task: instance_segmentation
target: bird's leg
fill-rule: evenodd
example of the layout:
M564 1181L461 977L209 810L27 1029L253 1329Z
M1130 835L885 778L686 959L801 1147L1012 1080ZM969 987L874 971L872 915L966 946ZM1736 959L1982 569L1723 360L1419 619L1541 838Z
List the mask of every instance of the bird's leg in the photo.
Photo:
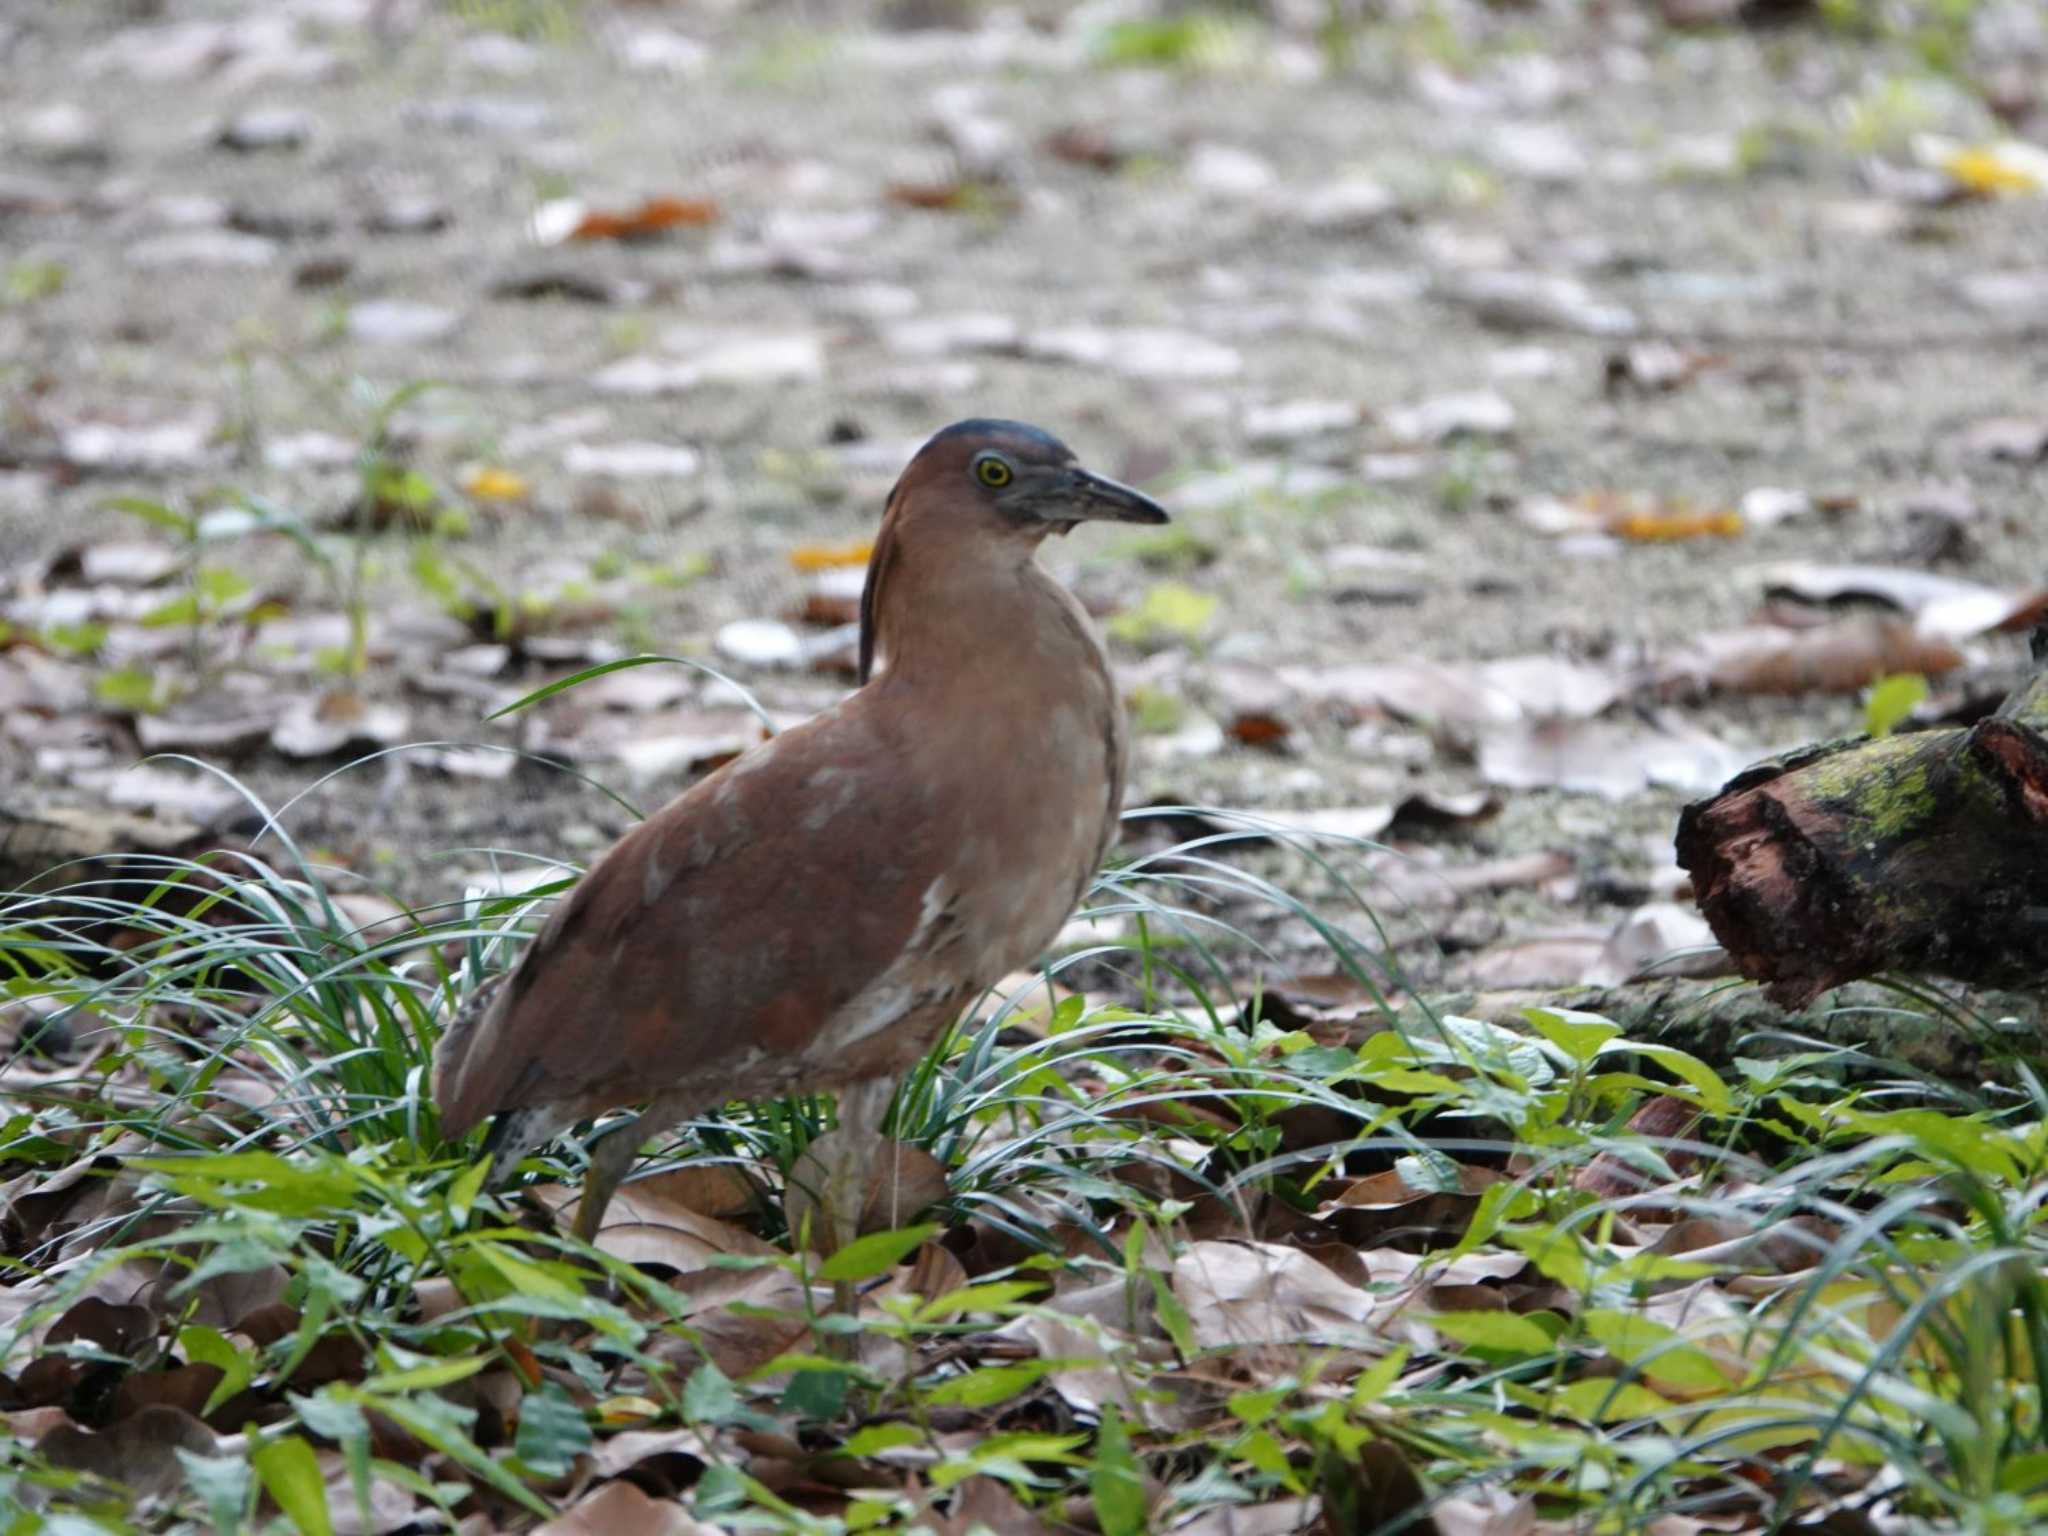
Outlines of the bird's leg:
M637 1116L607 1131L597 1142L590 1154L580 1196L575 1227L575 1237L586 1244L594 1242L605 1211L645 1139L644 1115Z
M690 1095L658 1096L639 1114L603 1134L589 1156L574 1233L584 1243L593 1243L605 1211L640 1149L652 1139L676 1127L702 1108L701 1096Z
M859 1236L861 1218L878 1173L893 1184L894 1169L881 1169L883 1151L881 1129L897 1085L892 1078L878 1078L852 1085L838 1095L838 1133L813 1144L823 1175L815 1197L823 1251L833 1254ZM834 1310L849 1317L857 1311L857 1296L852 1282L834 1282Z

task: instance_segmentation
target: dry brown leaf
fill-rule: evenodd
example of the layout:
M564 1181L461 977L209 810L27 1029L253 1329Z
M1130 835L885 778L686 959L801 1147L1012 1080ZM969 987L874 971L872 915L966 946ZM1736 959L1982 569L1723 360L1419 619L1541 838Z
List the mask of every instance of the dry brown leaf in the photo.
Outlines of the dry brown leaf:
M136 1304L113 1304L97 1297L89 1297L73 1305L50 1326L42 1341L45 1348L81 1341L111 1354L139 1360L147 1349L153 1348L159 1322L151 1308Z
M1707 686L1736 693L1791 694L1810 692L1855 692L1884 676L1905 673L1936 677L1961 667L1966 659L1953 642L1920 634L1910 620L1866 613L1802 631L1760 626L1702 636L1689 651L1669 659L1658 669L1657 680L1667 685Z
M1333 1200L1324 1202L1323 1210L1346 1209L1382 1210L1405 1206L1453 1192L1439 1188L1413 1185L1396 1169L1387 1169L1355 1180ZM1458 1194L1476 1199L1503 1177L1498 1170L1476 1166L1460 1165L1458 1169Z
M1605 930L1588 928L1532 935L1491 947L1470 959L1462 973L1465 983L1485 990L1573 985L1589 966L1596 963L1606 944Z
M1017 1501L1004 1484L991 1477L977 1476L964 1480L954 1492L950 1508L944 1517L923 1516L917 1523L931 1526L938 1536L970 1536L983 1529L997 1536L1050 1536L1050 1528Z
M1653 1186L1652 1176L1612 1149L1601 1152L1574 1175L1573 1187L1593 1193L1604 1201L1642 1193ZM1627 1131L1656 1143L1680 1141L1690 1136L1702 1117L1698 1107L1672 1096L1659 1094L1646 1101L1628 1120ZM1659 1145L1656 1149L1675 1174L1683 1177L1698 1164L1699 1154L1686 1148Z
M214 1455L218 1446L214 1434L190 1414L174 1407L153 1404L98 1434L63 1424L45 1433L35 1448L52 1465L122 1485L145 1500L168 1498L180 1493L185 1485L178 1450L204 1456Z
M1299 1250L1270 1243L1194 1242L1172 1263L1172 1282L1176 1294L1189 1315L1199 1344L1211 1348L1284 1343L1304 1339L1326 1342L1363 1334L1374 1309L1374 1298Z
M1545 885L1571 877L1576 866L1572 855L1562 850L1548 850L1460 864L1427 863L1414 856L1388 861L1374 873L1373 890L1384 899L1413 907L1445 904L1475 893Z
M1041 142L1042 149L1054 158L1108 174L1117 171L1127 159L1127 154L1101 129L1079 125L1072 125L1052 131Z
M1392 1441L1382 1438L1367 1441L1348 1459L1326 1449L1318 1458L1316 1471L1323 1502L1318 1529L1322 1536L1354 1536L1367 1531L1397 1530L1417 1536L1440 1536L1438 1525L1427 1510L1428 1494L1405 1454Z
M1609 986L1645 979L1674 976L1699 978L1735 974L1733 962L1716 941L1711 928L1690 903L1654 902L1639 906L1617 925L1597 958L1579 979L1588 985Z
M683 1273L705 1268L714 1258L724 1255L768 1256L777 1250L742 1229L696 1212L657 1186L649 1189L644 1179L621 1184L608 1208L594 1244L602 1251L632 1263L661 1265ZM580 1191L561 1185L542 1185L528 1190L564 1227L573 1226L580 1203Z
M1219 1506L1206 1510L1189 1520L1171 1527L1172 1536L1293 1536L1307 1528L1316 1508L1315 1500L1303 1498L1264 1500L1256 1504Z
M902 207L931 211L962 211L971 212L1007 209L1015 203L1014 193L997 182L981 180L960 180L951 182L891 182L886 189L887 200Z
M718 221L719 207L709 200L659 196L647 199L633 207L616 210L579 209L580 215L567 230L566 239L578 241L614 240L619 241L645 239L684 227L700 227ZM566 213L556 216L566 222Z
M1487 782L1509 788L1557 788L1622 800L1653 787L1670 787L1701 794L1718 788L1753 759L1755 753L1730 746L1683 719L1667 714L1649 727L1631 720L1554 719L1518 722L1486 731L1479 740L1478 765Z
M730 1218L753 1210L761 1196L759 1188L741 1168L729 1163L695 1163L640 1178L632 1184L643 1200L671 1205L711 1218Z
M785 1198L789 1229L793 1234L810 1229L813 1251L830 1253L816 1195L827 1183L829 1160L846 1147L865 1169L865 1192L853 1236L901 1229L912 1224L925 1209L946 1197L949 1188L946 1170L928 1151L893 1141L879 1141L842 1128L829 1131L812 1142L791 1170Z
M1457 727L1506 724L1527 718L1587 718L1602 713L1621 696L1621 681L1606 668L1536 654L1468 664L1419 662L1280 668L1280 676L1305 697L1349 706L1353 709Z
M717 1536L717 1528L693 1519L678 1502L652 1499L631 1482L621 1479L604 1484L564 1513L536 1528L533 1536Z

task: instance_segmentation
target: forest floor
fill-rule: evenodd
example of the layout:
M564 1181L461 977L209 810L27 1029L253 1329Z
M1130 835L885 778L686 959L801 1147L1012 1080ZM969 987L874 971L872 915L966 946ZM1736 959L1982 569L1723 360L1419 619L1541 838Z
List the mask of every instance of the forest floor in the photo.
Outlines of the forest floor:
M919 439L962 416L1028 418L1175 509L1168 533L1085 530L1045 555L1104 619L1139 727L1131 799L1283 812L1392 846L1346 867L1393 925L1417 979L1472 986L1609 980L1704 939L1669 853L1677 808L1778 747L1863 730L1873 681L1925 676L1920 721L1981 712L2023 667L2022 623L2048 576L2048 242L2041 13L2022 3L1874 36L1821 24L1675 30L1644 8L1413 6L1337 32L1222 11L1155 17L1141 8L486 4L188 3L44 7L0 21L0 592L0 763L17 802L78 798L204 821L234 796L149 750L191 751L279 805L303 847L412 902L454 897L495 850L585 860L630 821L624 807L536 758L403 752L321 777L371 746L425 740L531 748L649 808L755 733L732 694L678 668L630 672L512 719L490 711L579 666L642 650L701 657L748 685L777 718L801 718L844 690L846 591L889 482ZM348 666L350 607L365 621L360 669Z

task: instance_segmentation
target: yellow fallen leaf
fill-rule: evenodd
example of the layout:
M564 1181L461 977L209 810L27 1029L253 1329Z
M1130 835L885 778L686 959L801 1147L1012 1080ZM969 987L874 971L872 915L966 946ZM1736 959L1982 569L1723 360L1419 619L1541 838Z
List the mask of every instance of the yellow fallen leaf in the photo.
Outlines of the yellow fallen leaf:
M473 471L464 482L463 487L467 495L478 501L518 501L527 498L529 487L524 478L511 471L495 466L483 466Z
M603 1400L597 1406L599 1421L610 1427L638 1424L658 1419L664 1411L661 1405L644 1396L622 1395Z
M866 566L872 553L872 542L868 540L857 540L841 545L805 544L796 546L789 553L790 563L799 571L811 572L835 568Z
M1644 542L1672 542L1710 536L1735 537L1743 533L1743 521L1739 513L1731 510L1699 511L1675 509L1637 512L1625 514L1610 525L1612 532L1620 538Z
M2048 186L2043 167L2038 161L2039 152L2032 156L2016 154L2007 143L1963 148L1949 155L1941 164L1942 171L1971 193L1987 196L2015 193L2038 193Z

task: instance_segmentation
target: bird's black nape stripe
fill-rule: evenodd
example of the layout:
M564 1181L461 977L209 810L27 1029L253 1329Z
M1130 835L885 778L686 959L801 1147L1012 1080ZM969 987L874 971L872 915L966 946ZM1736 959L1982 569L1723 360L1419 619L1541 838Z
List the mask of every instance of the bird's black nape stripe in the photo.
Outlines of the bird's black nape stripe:
M1077 457L1065 444L1040 428L1019 421L991 418L975 418L957 422L940 430L925 444L926 448L948 440L963 437L985 438L999 442L1006 441L1055 462L1068 462Z

